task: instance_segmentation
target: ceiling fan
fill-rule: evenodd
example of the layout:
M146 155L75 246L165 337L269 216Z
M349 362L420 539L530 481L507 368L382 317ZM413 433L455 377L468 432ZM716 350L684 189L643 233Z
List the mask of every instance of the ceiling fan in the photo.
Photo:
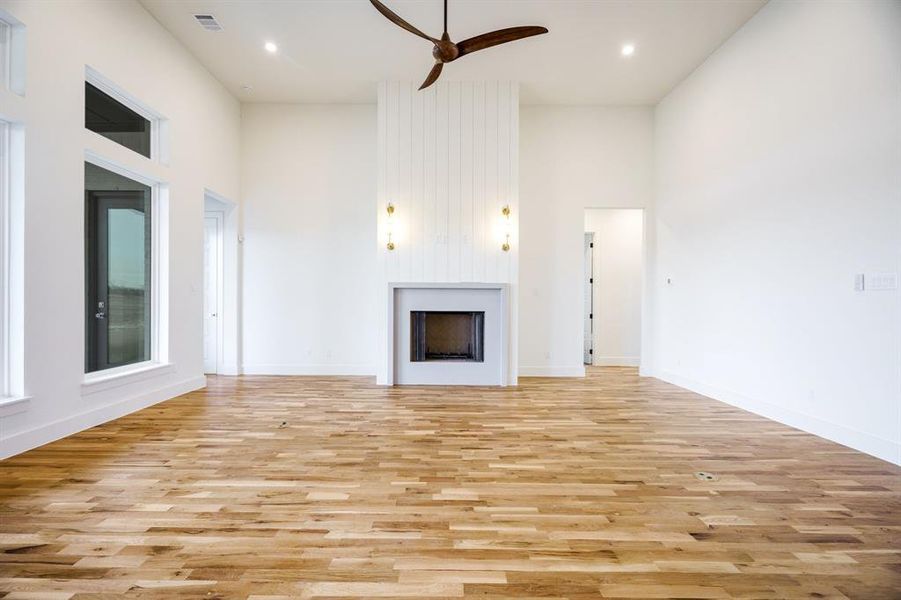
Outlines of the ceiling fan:
M436 39L424 33L406 21L388 8L378 0L370 0L374 7L388 19L405 30L429 41L434 44L432 52L436 62L419 89L427 88L437 80L443 70L443 65L473 52L501 44L549 32L547 28L538 26L523 26L507 28L483 34L455 43L451 41L447 31L447 0L444 0L444 31L440 39Z

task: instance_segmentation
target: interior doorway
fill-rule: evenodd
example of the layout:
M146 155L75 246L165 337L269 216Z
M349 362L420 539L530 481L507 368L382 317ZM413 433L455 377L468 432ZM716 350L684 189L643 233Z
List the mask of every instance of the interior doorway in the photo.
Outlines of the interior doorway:
M223 287L224 276L223 269L223 235L224 215L219 212L206 211L204 218L204 275L203 298L203 354L204 372L210 374L219 373L222 360L222 345L221 341L223 336L220 315L222 311Z
M584 319L583 362L586 366L592 364L594 342L593 311L593 262L594 232L586 232L584 235L584 271L583 275L584 305L583 313Z
M239 257L238 208L235 203L207 190L204 199L203 232L203 285L202 314L203 332L202 345L204 374L236 375L240 373L239 338Z
M585 364L597 366L639 366L641 360L643 267L644 243L644 209L591 208L585 210L585 268L584 272L585 316Z

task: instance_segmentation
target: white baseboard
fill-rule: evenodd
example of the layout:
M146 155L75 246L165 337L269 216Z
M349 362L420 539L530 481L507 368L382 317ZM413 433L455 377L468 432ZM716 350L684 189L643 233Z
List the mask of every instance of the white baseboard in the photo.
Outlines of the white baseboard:
M518 377L585 377L585 369L583 365L577 366L519 366L518 373Z
M640 356L595 356L593 359L593 366L613 366L636 367L640 366Z
M860 451L897 465L901 465L901 442L888 440L810 415L786 408L764 401L752 399L733 391L690 379L668 371L658 371L651 376L705 396L748 411L775 421Z
M204 387L207 383L204 376L195 377L148 392L143 393L117 402L99 407L13 435L0 441L0 459L10 457L126 415L161 402Z
M244 375L314 376L376 376L376 369L374 365L351 364L245 364L242 370Z

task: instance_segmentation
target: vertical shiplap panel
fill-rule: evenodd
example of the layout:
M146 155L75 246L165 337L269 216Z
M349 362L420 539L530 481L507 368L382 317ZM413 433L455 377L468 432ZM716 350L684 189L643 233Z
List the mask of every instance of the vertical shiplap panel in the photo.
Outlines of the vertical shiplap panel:
M427 194L429 183L426 173L427 167L428 137L427 130L430 99L429 94L417 93L421 106L421 112L418 125L421 148L419 156L420 163L419 167L420 175L422 180L419 198L419 211L417 224L418 230L417 242L418 266L418 281L426 281L427 273L426 248L430 243L427 236L426 221L429 213L427 201Z
M518 283L519 263L519 224L520 220L519 185L519 133L520 129L519 100L519 86L514 81L511 85L510 108L511 112L510 149L511 158L510 163L510 201L513 208L512 239L513 246L511 267L508 279L510 283Z
M438 175L437 181L435 217L438 237L433 268L437 281L447 281L448 232L448 186L449 182L448 147L449 112L448 107L449 89L448 85L440 85L437 91L436 122L436 168Z
M492 81L487 83L486 92L486 115L485 127L486 145L485 156L486 182L485 222L486 230L486 276L488 281L498 281L499 242L497 229L498 223L497 211L499 190L498 169L499 164L498 155L498 82Z
M435 277L434 262L437 234L435 214L437 182L436 177L436 110L437 98L436 87L432 86L423 94L424 108L424 169L425 187L423 197L423 236L421 248L423 255L423 280L428 280Z
M497 133L498 145L497 155L498 161L498 188L496 201L493 208L495 216L503 226L503 220L501 216L503 205L510 204L510 120L511 116L510 107L510 84L506 82L499 83L497 104L498 110L498 129ZM498 260L497 281L509 282L510 251L506 252L501 251L497 254ZM495 242L499 247L504 241L500 238Z
M410 118L412 95L408 93L408 84L399 82L396 119L396 128L398 139L398 147L397 184L396 201L398 205L397 220L399 224L407 219L400 219L401 210L404 214L411 210L410 194L411 146ZM396 279L405 280L409 278L409 263L411 251L410 245L405 238L402 231L399 231L397 247L395 251L397 263Z
M383 245L384 215L382 209L386 201L387 193L385 188L387 180L386 175L387 156L386 123L386 114L387 110L386 93L387 83L381 82L378 87L377 128L378 139L377 144L378 175L376 204L375 208L379 230L377 234L377 246L383 269L384 267L384 256L382 251Z
M407 86L407 93L411 95L410 134L411 154L411 178L410 211L404 218L406 237L406 242L410 247L409 281L423 280L423 237L422 221L424 184L423 173L424 164L423 157L423 94L416 93L412 83Z
M390 280L437 281L493 281L516 282L518 272L518 85L508 82L440 83L422 92L417 91L415 83L379 84L379 157L378 208L380 225L384 223L384 207L390 200L398 206L398 250L384 254L385 277ZM501 208L508 203L513 210L511 230L511 252L501 251ZM384 248L385 236L382 230L379 237L380 249Z
M398 106L398 86L397 82L390 82L387 87L386 126L387 152L386 158L387 184L386 189L387 197L381 209L384 213L387 202L396 202L398 191L398 178L399 160L397 122ZM387 262L389 278L393 280L397 280L397 251L387 253Z
M460 152L461 156L460 203L460 268L459 277L461 281L473 281L472 257L473 241L473 159L472 155L473 145L473 85L468 82L462 84L461 95Z
M461 228L460 224L461 202L461 83L452 81L448 86L448 213L447 217L448 231L447 281L460 281L460 262Z
M485 184L486 178L485 159L486 141L485 128L486 106L486 92L487 84L483 82L474 83L473 110L473 188L474 192L473 205L474 240L473 263L473 281L487 281L486 264L486 238L485 215L486 189Z

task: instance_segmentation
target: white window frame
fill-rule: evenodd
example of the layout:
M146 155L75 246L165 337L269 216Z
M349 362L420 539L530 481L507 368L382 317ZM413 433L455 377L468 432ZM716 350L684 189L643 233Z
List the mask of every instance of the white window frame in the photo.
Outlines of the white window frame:
M26 26L6 11L0 8L0 35L2 39L0 45L0 84L0 88L21 96L25 96L25 60L26 38Z
M151 191L151 323L150 331L151 345L151 358L145 361L84 374L82 396L174 371L174 366L169 362L168 341L168 283L169 279L168 234L168 184L156 177L135 171L123 165L87 150L84 161L150 187Z
M149 121L151 125L150 139L151 143L150 155L149 159L138 153L134 153L142 158L166 165L169 165L168 134L168 121L159 113L135 97L125 91L111 80L92 67L86 65L85 74L85 81L96 87L120 103L134 111ZM112 142L124 148L120 143ZM93 132L97 136L104 137Z
M0 186L0 386L0 418L27 410L30 398L25 394L24 373L24 222L25 98L25 26L8 12L0 8L0 19L4 26L0 35L4 36L0 59L4 62L0 80Z
M5 121L0 121L0 171L0 288L3 292L0 296L0 397L8 397L12 395L11 384L11 368L10 359L12 352L10 334L10 310L12 291L9 280L11 245L11 225L10 202L12 182L11 131L11 125Z
M0 209L0 290L4 292L0 296L0 417L16 413L26 409L27 398L24 388L24 314L23 240L24 224L24 126L20 123L13 122L0 118Z

